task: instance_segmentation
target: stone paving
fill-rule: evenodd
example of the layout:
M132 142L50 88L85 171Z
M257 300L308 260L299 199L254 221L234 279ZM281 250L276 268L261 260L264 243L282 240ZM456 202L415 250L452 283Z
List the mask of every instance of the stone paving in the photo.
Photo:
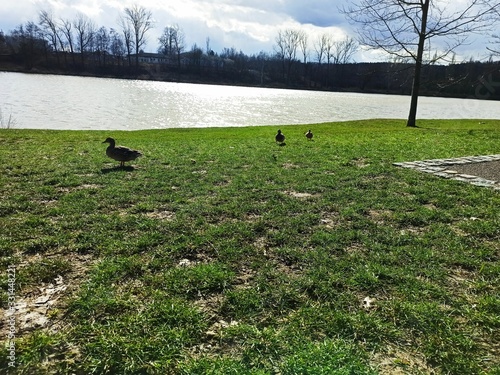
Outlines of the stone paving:
M488 187L500 191L500 181L489 180L481 177L467 174L463 174L453 169L453 166L475 163L489 162L494 161L500 161L500 154L494 155L474 156L446 159L435 159L419 161L393 163L394 166L413 169L423 172L432 174L439 177L460 181L483 187Z

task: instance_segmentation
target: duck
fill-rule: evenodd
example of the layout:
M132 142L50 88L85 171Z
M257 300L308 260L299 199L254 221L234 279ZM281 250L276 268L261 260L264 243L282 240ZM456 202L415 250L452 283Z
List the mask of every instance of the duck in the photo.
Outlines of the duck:
M125 162L134 160L142 155L141 151L134 150L127 147L121 146L115 146L115 140L109 137L102 143L110 143L106 150L106 155L112 159L120 162L120 167L123 167Z
M313 136L313 132L312 134L311 130L308 130L305 134L306 138L310 140L312 140Z
M278 143L283 144L283 143L285 139L285 135L281 132L283 131L279 130L278 131L275 137L275 141Z

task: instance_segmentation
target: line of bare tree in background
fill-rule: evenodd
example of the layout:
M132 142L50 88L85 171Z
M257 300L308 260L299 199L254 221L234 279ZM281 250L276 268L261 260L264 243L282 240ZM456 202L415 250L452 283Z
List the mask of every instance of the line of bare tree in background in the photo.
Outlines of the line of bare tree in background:
M391 61L380 63L355 63L351 60L360 47L353 38L338 39L335 35L324 34L312 40L304 30L292 29L279 30L273 51L247 55L233 47L225 48L219 53L211 50L209 37L204 49L195 44L189 47L185 44L186 37L182 27L176 24L165 26L159 39L156 53L146 53L142 50L146 44L148 31L154 27L152 13L140 5L125 9L119 20L120 30L97 26L90 18L78 13L73 20L55 18L50 12L40 11L38 22L26 22L8 33L0 32L0 69L126 77L139 77L162 80L206 82L283 87L410 94L414 67L410 60L400 56L393 56ZM496 43L492 43L490 48L491 56L488 62L478 62L471 58L465 62L457 62L452 56L448 65L436 65L430 55L422 69L421 94L466 97L478 97L478 85L483 81L500 82L500 63L493 61L493 56L500 56ZM500 99L499 92L490 92L484 99Z

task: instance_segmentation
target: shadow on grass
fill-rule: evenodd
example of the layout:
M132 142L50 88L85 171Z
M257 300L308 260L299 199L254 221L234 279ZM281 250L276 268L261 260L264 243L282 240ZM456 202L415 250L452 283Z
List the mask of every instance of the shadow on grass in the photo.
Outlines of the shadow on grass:
M131 166L115 166L117 167L107 168L103 168L101 169L101 173L105 174L114 172L125 171L130 172L135 171L135 167Z

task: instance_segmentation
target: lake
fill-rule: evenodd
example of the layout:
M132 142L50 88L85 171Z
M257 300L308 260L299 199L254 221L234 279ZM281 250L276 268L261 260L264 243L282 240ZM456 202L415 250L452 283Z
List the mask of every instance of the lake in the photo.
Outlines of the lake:
M407 119L410 100L410 96L328 92L177 83L52 75L44 75L0 72L0 107L4 120L11 115L15 122L14 128L86 130L126 130L203 127L225 127L294 124L303 124L376 118L390 118ZM500 119L500 102L482 100L420 97L417 117L421 119L437 118L442 119L465 118Z

